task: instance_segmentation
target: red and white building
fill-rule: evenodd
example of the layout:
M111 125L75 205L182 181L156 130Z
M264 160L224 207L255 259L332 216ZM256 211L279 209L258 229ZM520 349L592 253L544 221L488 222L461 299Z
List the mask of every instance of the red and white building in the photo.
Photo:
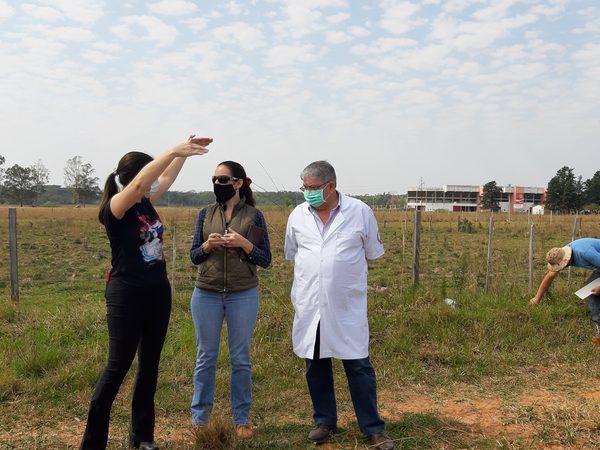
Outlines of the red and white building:
M483 194L483 186L471 185L445 185L441 187L409 187L407 194L407 204L409 208L420 208L426 211L478 211L483 209L481 202ZM534 207L545 205L546 187L529 187L506 185L500 187L502 191L499 204L502 212L528 212Z

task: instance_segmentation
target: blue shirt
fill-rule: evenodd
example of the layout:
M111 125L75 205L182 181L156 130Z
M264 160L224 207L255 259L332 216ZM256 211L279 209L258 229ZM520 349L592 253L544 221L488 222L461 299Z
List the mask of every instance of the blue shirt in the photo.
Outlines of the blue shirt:
M590 238L576 239L567 245L572 248L572 257L571 266L592 269L600 269L600 239Z

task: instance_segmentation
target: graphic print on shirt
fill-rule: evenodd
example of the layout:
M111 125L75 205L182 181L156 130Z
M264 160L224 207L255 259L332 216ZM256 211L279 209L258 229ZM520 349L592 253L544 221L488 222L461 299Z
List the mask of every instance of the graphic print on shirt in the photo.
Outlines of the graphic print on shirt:
M145 262L161 261L164 259L163 250L163 241L162 237L164 228L158 216L155 221L150 221L147 216L140 214L138 218L142 224L140 228L140 239L144 240L144 244L139 247Z

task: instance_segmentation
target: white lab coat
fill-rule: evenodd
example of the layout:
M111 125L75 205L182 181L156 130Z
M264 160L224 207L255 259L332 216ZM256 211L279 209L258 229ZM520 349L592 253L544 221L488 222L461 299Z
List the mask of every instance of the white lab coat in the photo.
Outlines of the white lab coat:
M340 194L340 208L324 237L322 237L307 202L295 207L288 219L284 249L286 259L294 261L294 278L291 293L291 298L295 311L293 326L293 348L296 356L313 359L317 326L320 321L320 358L332 357L340 359L360 359L368 356L369 331L367 317L367 260L373 260L383 255L384 251L373 212L364 202Z

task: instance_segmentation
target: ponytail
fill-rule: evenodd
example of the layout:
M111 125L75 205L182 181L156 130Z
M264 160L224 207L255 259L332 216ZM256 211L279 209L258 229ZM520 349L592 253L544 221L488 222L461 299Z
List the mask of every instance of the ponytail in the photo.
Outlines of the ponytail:
M105 183L104 189L103 196L101 200L99 209L98 218L99 222L104 225L104 209L109 202L112 197L119 191L115 178L117 176L116 171L108 176Z

